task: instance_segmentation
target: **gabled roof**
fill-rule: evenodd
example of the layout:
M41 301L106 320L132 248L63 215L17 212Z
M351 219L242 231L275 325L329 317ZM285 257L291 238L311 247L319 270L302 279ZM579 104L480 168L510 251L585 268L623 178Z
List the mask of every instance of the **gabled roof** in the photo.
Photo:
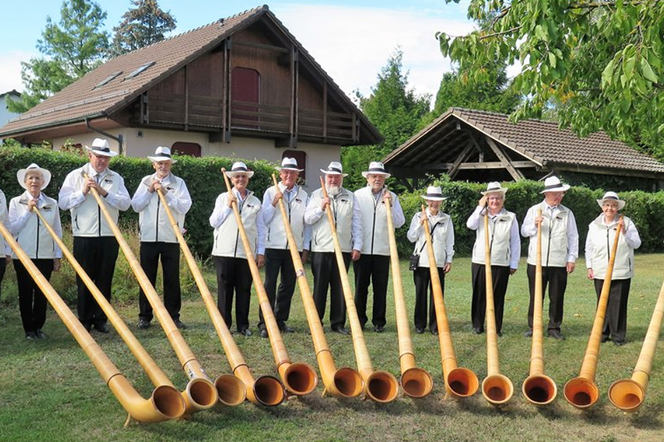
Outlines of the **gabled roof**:
M305 60L330 84L332 88L347 105L355 110L370 132L378 138L383 139L376 129L284 26L269 9L267 5L264 5L209 24L109 60L62 90L10 122L0 129L0 136L8 136L13 134L72 123L107 116L127 105L135 98L189 63L220 44L225 39L234 33L249 26L262 18L269 20L285 34L287 38L296 46ZM139 74L131 78L125 78L131 73L150 62L155 62ZM118 73L120 73L102 86L94 87Z
M421 131L392 152L384 160L385 164L404 167L411 166L409 158L414 159L414 150L435 146L438 157L447 155L446 150L453 149L452 144L459 141L458 137L450 136L445 144L436 142L444 135L443 130L453 122L462 122L513 151L539 165L551 169L557 165L581 166L660 173L664 173L664 164L620 141L612 140L605 132L598 132L582 139L568 129L559 129L557 122L531 119L514 123L510 122L506 114L459 108L451 108ZM449 135L449 129L444 133Z
M19 97L21 96L21 93L20 93L14 89L13 90L1 93L0 94L0 98L1 98L7 95L13 95Z

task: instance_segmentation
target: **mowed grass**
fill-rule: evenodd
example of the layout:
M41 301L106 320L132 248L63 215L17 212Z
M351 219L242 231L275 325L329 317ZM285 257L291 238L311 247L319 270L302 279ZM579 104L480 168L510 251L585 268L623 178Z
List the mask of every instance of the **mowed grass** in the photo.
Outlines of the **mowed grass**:
M567 287L563 328L567 341L544 340L545 371L558 385L558 397L550 406L538 408L527 402L520 391L523 380L528 376L531 341L525 337L528 297L524 262L510 282L506 303L503 336L499 339L500 371L513 381L515 394L507 406L497 409L487 403L480 392L470 399L456 400L445 397L438 338L427 333L412 336L417 363L434 377L434 391L427 398L415 400L400 394L397 400L384 406L361 398L345 400L322 396L322 380L313 394L302 398L292 398L279 407L265 408L246 402L240 406L196 413L191 419L153 424L131 422L125 429L126 413L52 309L44 329L50 338L30 343L24 337L16 302L5 303L0 312L0 441L240 441L513 441L517 440L538 441L662 441L664 401L664 348L654 354L652 374L644 405L637 413L627 414L615 408L606 397L611 382L632 375L662 282L663 255L638 255L636 262L637 275L634 279L629 303L628 344L619 348L610 343L602 344L595 378L602 396L592 409L581 412L567 403L562 393L565 382L578 376L593 321L596 297L581 260ZM457 258L447 279L445 300L458 364L473 370L481 381L486 375L486 335L473 335L470 323L470 259ZM190 326L182 334L211 378L231 371L203 303L189 283L182 311L182 320ZM188 380L157 321L146 331L136 330L137 301L115 306L154 359L181 390ZM388 371L398 377L400 369L392 290L388 294L388 323L385 333L364 332L374 368ZM109 335L92 334L106 353L145 398L153 387L118 335L112 331ZM292 362L305 362L317 367L299 291L296 290L290 324L297 332L283 336ZM277 374L269 341L255 336L234 336L254 375ZM350 337L327 333L327 339L337 366L357 367ZM414 300L412 276L403 261L401 270L411 319ZM252 298L251 330L256 331L258 301ZM214 293L216 283L212 271L206 271L206 278ZM11 283L13 271L8 269L5 284Z

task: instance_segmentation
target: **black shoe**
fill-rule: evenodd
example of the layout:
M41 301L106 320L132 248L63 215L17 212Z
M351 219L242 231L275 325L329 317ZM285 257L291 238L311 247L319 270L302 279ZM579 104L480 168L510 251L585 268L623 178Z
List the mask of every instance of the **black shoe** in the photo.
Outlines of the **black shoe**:
M263 338L268 338L268 333L266 329L261 329L260 332L260 336Z
M502 337L502 332L501 331L497 331L497 335L498 337Z
M533 336L533 332L532 329L530 330L526 330L528 331L524 332L524 337L531 337Z
M374 326L374 331L377 333L383 333L385 329L384 330L384 326L376 325L378 326Z
M149 328L151 326L150 321L148 321L144 319L140 319L137 325L138 329L144 330Z
M417 334L423 334L424 332L424 328L418 327L417 326L415 330Z
M239 333L245 336L251 336L252 334L251 330L248 329L248 328L245 328L238 330L238 334Z
M105 334L110 332L108 325L105 323L98 323L100 324L95 324L95 329L101 333L103 333Z
M40 329L38 329L34 332L36 336L36 337L40 339L47 339L47 335Z
M549 330L548 332L548 336L558 340L565 340L565 337L557 330Z
M610 337L606 335L602 335L601 339L601 343L604 343L608 341L611 341Z
M34 331L29 331L31 332L26 332L25 337L29 340L34 340L39 339Z
M614 345L618 346L622 346L626 344L626 341L614 341Z
M333 327L331 330L336 333L338 333L344 335L350 335L350 333L346 328L342 327Z
M430 331L432 335L438 335L438 330L434 329L431 329Z
M285 323L280 329L282 333L293 333L296 331Z
M186 324L185 324L181 321L179 319L175 319L174 322L177 328L180 329L186 329L188 328Z
M478 327L474 327L476 328L473 328L473 333L477 335L481 334L483 333L483 329Z

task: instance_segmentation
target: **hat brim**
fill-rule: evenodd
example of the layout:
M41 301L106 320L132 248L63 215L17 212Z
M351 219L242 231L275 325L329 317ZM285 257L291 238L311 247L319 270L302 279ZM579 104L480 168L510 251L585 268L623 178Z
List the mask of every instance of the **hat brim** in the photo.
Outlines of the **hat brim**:
M546 189L540 192L542 194L550 192L564 192L568 190L569 190L570 186L566 184L565 185L561 185L557 187L554 188Z
M361 175L365 178L367 178L369 174L380 175L384 175L386 179L387 177L388 179L391 175L390 173L384 172L367 171L363 171Z
M424 195L420 196L425 200L430 201L443 201L447 199L447 197L432 197Z
M498 188L500 189L495 189L483 191L481 191L482 196L483 195L487 195L493 193L501 193L504 195L505 195L508 189L506 188Z
M343 173L332 171L325 170L323 169L319 169L320 171L326 175L340 175L344 177L347 177L348 175L347 173Z
M29 169L20 169L17 173L17 179L21 187L28 191L28 189L25 183L25 177L28 172L40 172L43 177L43 184L41 190L47 187L51 180L52 175L48 170L41 168L35 168Z
M100 156L113 157L117 155L117 153L111 150L108 152L97 150L94 149L86 145L85 148L90 152L96 155Z
M300 169L293 167L276 167L276 169L277 171L288 170L301 172L305 169Z
M606 199L598 199L596 200L601 209L603 206L605 201L610 201L617 202L618 206L618 210L622 210L624 207L626 203L624 200L609 198L604 198Z
M176 163L178 161L170 157L162 156L148 156L146 157L152 161L152 162L169 161L172 163Z
M254 171L249 170L247 171L226 171L225 173L227 177L232 178L237 175L242 174L246 174L248 178L250 178L254 175Z

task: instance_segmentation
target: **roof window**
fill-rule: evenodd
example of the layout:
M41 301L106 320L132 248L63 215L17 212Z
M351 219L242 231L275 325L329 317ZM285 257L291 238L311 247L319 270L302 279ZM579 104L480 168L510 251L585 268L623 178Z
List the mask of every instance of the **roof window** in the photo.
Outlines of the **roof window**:
M128 80L137 76L147 69L155 64L155 63L156 62L152 61L142 65L132 72L125 77L124 76L124 80Z
M111 81L117 77L122 74L122 71L118 71L111 74L103 80L96 85L93 89L99 88L107 84Z

